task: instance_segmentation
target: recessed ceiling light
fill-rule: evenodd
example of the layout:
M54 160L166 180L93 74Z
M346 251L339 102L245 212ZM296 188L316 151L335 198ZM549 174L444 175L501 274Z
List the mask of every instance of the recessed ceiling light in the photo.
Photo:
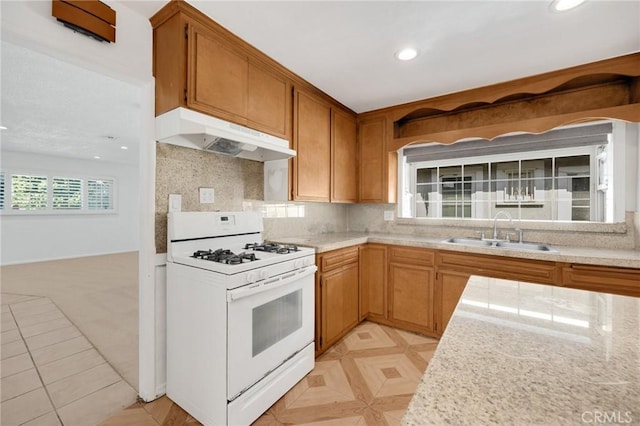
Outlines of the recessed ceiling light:
M553 11L561 12L569 10L575 8L581 4L586 0L553 0L550 6Z
M412 60L413 59L418 55L418 51L416 49L412 48L405 48L395 53L395 55L397 59L404 61Z
M121 146L120 148L123 150L128 150L128 147L126 146Z
M4 126L0 125L0 130L7 130L8 128Z
M100 159L102 157L98 156L95 156L92 158L96 159Z

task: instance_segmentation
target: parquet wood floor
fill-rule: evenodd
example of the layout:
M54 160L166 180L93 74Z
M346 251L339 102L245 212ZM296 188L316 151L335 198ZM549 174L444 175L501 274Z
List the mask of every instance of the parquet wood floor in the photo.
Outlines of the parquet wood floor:
M304 425L324 426L369 425L399 425L411 398L437 345L437 340L369 322L363 322L329 350L317 358L314 370L296 385L255 422L253 426ZM137 403L101 424L105 426L135 425L166 426L196 425L200 424L165 396L148 404Z

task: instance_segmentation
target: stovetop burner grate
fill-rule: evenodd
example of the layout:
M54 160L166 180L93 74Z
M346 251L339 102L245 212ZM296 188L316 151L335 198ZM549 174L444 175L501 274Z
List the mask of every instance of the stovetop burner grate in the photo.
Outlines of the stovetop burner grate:
M265 242L261 243L249 243L245 244L244 249L247 250L262 251L272 253L282 254L286 254L299 251L299 248L295 245L285 245L269 242Z
M244 252L236 254L229 250L225 249L219 249L215 250L208 249L210 250L199 250L193 253L191 257L204 260L227 264L239 264L248 261L254 261L259 260L254 253L250 253Z

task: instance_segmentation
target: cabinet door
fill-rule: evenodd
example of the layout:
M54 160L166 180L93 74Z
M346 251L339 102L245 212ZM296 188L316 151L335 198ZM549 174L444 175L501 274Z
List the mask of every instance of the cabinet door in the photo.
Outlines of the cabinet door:
M248 78L247 119L250 127L288 139L290 131L289 126L291 113L290 106L290 84L284 77L279 76L254 63L249 61Z
M356 203L358 196L357 177L357 144L356 121L356 117L333 107L332 112L331 168L331 202Z
M371 203L396 203L397 169L397 152L390 153L386 151L386 118L380 118L360 121L359 126L358 140L359 146L359 176L358 180L359 190L359 201Z
M390 263L389 272L390 320L398 322L410 329L425 332L433 332L434 312L434 269L430 267L418 266L408 264Z
M436 306L437 314L435 327L435 331L440 335L444 332L465 288L469 278L468 274L446 271L440 271L437 273L436 292L436 298L437 302Z
M189 24L188 75L188 95L187 105L193 109L211 113L231 120L240 121L245 120L247 107L248 58L244 55L240 54L224 44L206 28L193 22Z
M297 155L293 159L293 171L294 175L293 188L293 199L299 201L330 201L330 162L331 110L329 104L302 91L296 90L294 105L294 129L293 142Z
M322 340L321 348L325 348L331 345L357 324L359 320L358 309L358 263L353 263L333 272L323 275L321 279L322 303Z
M360 256L361 284L361 304L360 315L362 320L367 316L373 319L382 319L387 318L387 247L383 245L368 244L362 248Z

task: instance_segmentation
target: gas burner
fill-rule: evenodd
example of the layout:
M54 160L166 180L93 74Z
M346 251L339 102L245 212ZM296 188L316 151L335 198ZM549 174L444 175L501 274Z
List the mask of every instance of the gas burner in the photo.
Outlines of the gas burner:
M242 263L245 261L254 261L258 260L254 253L248 253L244 252L237 255L229 250L225 249L218 249L214 251L210 249L208 250L199 250L193 253L191 257L209 261L233 265Z
M244 249L246 250L250 249L256 251L262 251L270 253L285 254L300 251L296 245L283 245L275 243L269 242L264 242L262 243L249 243L245 245Z

